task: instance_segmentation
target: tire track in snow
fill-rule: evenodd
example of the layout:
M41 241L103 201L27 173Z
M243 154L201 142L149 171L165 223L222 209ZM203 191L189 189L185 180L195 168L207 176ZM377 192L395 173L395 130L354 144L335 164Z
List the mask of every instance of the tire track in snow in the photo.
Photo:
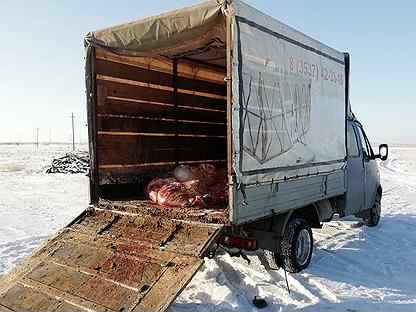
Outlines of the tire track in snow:
M308 277L308 282L318 290L321 295L321 297L325 298L328 302L333 303L337 303L341 302L338 298L335 293L330 290L325 284L317 280L316 278L310 277L309 279Z
M318 303L319 303L320 299L316 296L304 285L295 277L297 275L293 274L287 273L287 277L290 289L292 287L294 287L301 294L309 299L310 301L308 305L314 305ZM284 280L285 278L284 270L280 269L278 270L269 272L270 275L276 275L280 277L280 278ZM301 275L299 275L299 279L302 279Z
M295 308L312 306L319 302L319 298L315 295L293 276L288 273L288 280L291 292L289 296L286 287L284 273L281 269L268 271L264 267L260 262L257 257L250 256L251 262L250 264L243 263L240 258L232 258L227 256L224 260L217 260L218 265L223 271L226 278L239 295L244 297L244 301L252 306L251 301L255 295L265 298L273 309L277 306L283 307L285 310L289 308ZM244 273L244 282L242 283L239 279L235 277L237 272ZM245 291L241 291L243 283Z

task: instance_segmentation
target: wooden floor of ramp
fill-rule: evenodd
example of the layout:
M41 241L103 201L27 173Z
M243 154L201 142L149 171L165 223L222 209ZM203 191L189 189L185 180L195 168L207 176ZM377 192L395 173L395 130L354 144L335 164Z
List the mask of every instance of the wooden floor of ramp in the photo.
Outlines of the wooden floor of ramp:
M181 221L146 215L124 214L119 212L90 209L86 211L74 222L49 241L22 264L0 281L0 311L144 311L148 312L165 311L192 278L203 263L201 257L220 231L221 225L206 224Z

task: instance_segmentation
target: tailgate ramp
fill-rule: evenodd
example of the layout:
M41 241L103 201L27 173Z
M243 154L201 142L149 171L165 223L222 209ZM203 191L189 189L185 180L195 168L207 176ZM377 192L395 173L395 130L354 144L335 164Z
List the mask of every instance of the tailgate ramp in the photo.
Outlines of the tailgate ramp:
M182 221L152 216L96 209L89 209L37 251L28 259L0 281L0 311L140 311L146 312L165 311L185 287L203 263L202 257L211 243L220 232L221 225Z

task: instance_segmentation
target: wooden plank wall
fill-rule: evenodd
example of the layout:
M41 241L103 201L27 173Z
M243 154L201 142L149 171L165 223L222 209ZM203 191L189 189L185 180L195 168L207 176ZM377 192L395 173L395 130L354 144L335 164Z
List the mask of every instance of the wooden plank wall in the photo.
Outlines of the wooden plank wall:
M173 63L162 59L119 56L97 49L95 63L97 90L97 153L100 184L107 184L125 178L125 183L143 173L166 171L181 163L226 162L226 138L227 134L226 119L226 96L225 69L192 63L188 61L178 61L178 76L173 80ZM176 82L176 101L174 97L174 82Z

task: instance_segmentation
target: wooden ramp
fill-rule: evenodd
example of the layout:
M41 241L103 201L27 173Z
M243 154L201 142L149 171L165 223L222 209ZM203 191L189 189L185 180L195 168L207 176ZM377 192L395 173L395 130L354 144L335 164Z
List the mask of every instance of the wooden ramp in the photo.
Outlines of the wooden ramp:
M148 312L165 311L192 278L203 263L202 257L211 243L220 232L221 225L207 224L181 221L147 215L93 209L89 209L37 251L25 262L0 281L0 311L144 311Z

